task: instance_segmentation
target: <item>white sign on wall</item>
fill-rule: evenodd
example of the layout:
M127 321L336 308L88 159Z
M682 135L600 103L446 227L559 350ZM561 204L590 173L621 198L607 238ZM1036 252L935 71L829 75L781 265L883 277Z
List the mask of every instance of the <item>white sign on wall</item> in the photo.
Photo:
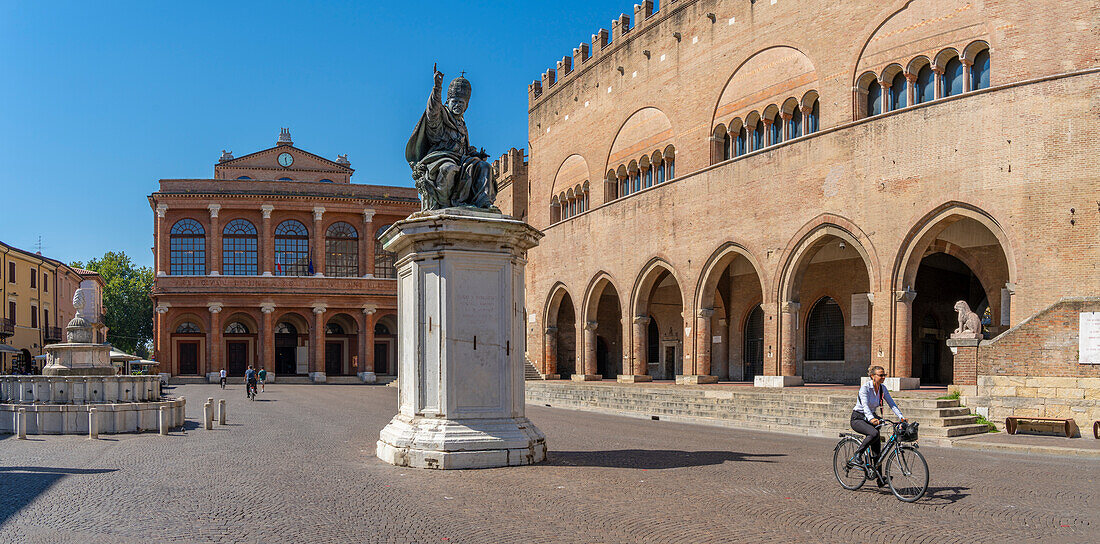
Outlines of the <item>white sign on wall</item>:
M715 344L720 344L722 341L722 336L718 335L720 336L713 336L712 339L712 343Z
M854 293L851 298L851 327L857 327L868 326L870 313L870 299L868 293Z
M1082 364L1100 364L1100 312L1080 312L1079 337L1079 362Z

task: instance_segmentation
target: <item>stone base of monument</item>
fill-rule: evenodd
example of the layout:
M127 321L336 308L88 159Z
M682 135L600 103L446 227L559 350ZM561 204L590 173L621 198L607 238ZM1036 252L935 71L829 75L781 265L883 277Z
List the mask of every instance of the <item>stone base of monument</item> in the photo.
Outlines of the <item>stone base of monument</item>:
M525 465L541 462L546 458L545 436L526 418L511 418L458 420L403 416L398 414L381 433L377 446L377 457L394 465L438 469L470 469Z
M675 384L687 385L712 384L719 382L717 376L705 375L678 375L675 378Z
M617 375L617 383L638 383L649 382L653 381L652 376L646 375Z
M366 383L377 383L377 377L374 372L358 372L357 375L361 382Z
M542 234L525 223L496 213L454 208L419 213L395 224L380 237L384 248L396 254L398 293L398 327L402 332L398 347L399 412L380 434L376 450L377 457L394 465L436 469L488 468L536 463L546 459L546 437L525 417L523 344L525 335L524 278L525 251L535 246Z
M802 376L761 376L759 375L754 378L754 387L766 387L770 388L791 387L803 386L804 382Z
M327 376L325 372L310 372L309 375L311 382L316 383L326 383L327 379Z

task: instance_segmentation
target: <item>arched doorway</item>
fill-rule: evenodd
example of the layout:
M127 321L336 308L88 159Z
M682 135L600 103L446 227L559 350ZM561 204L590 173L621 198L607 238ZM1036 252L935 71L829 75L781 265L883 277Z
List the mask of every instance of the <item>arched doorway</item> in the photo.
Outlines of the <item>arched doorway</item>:
M659 349L657 365L647 362L647 374L655 379L674 379L677 375L692 374L691 369L684 369L684 308L680 285L668 266L662 263L653 263L643 272L637 285L634 307L634 315L651 316L652 320L659 323L658 334ZM636 357L643 354L640 345Z
M733 243L727 243L712 255L704 269L697 293L697 307L703 310L696 318L695 327L709 327L707 338L694 347L697 359L702 357L703 367L709 367L709 374L720 380L751 380L764 370L755 370L747 361L754 360L757 354L747 352L748 349L762 348L763 330L759 331L760 344L751 343L745 335L747 331L745 317L762 304L764 291L762 279L755 259L747 250ZM761 328L763 314L761 310Z
M375 324L374 364L376 375L397 375L398 369L396 347L397 327L396 316L390 314L378 319Z
M763 365L764 359L764 313L761 305L757 304L750 312L745 320L742 330L743 347L742 356L742 381L753 381L755 377L764 373Z
M822 224L804 235L791 252L780 294L780 371L782 375L802 376L804 382L859 384L872 360L871 347L872 321L872 264L875 260L859 240L867 237L835 224Z
M897 269L895 289L907 293L908 297L899 297L895 311L899 318L895 334L896 374L920 378L921 384L952 384L954 377L954 358L945 342L956 328L957 320L954 304L962 300L981 318L983 335L987 338L995 337L1011 327L1011 298L1014 292L1013 267L1005 235L996 222L979 210L957 203L930 215L912 231Z
M173 346L174 364L177 375L199 375L200 360L205 352L204 345L206 338L201 325L202 321L197 316L189 315L178 319L171 335L171 342Z
M548 302L546 314L547 327L544 338L542 373L548 375L554 374L567 379L575 373L583 374L583 369L577 359L577 329L576 314L571 296L563 285L559 284L552 289Z
M352 354L358 353L358 326L355 320L346 314L341 313L333 316L327 321L325 328L325 371L327 376L334 376L347 375L351 373L350 363Z
M616 377L622 365L624 349L622 329L622 312L618 291L606 274L600 274L592 283L587 291L584 306L584 316L578 333L583 333L583 357L579 357L576 364L578 373L583 365L584 372L581 376L586 380L597 380ZM581 379L575 375L573 379Z
M231 376L243 376L248 367L252 362L252 354L254 350L256 328L246 316L232 315L228 320L223 332L225 347L225 360L227 374Z

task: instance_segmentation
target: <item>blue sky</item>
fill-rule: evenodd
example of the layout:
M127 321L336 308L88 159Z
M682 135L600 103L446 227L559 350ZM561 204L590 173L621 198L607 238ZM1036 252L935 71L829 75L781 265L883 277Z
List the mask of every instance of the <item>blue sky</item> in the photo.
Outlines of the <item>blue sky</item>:
M33 251L41 238L43 254L65 261L86 260L110 250L125 250L138 264L152 266L152 215L147 199L161 178L210 178L222 148L241 155L273 146L281 127L290 127L296 146L329 158L346 152L356 171L352 182L410 186L411 181L402 151L430 90L433 61L449 79L464 69L475 88L467 118L473 142L495 157L510 147L526 147L527 84L620 13L633 11L631 0L431 2L0 2L0 200L0 240Z

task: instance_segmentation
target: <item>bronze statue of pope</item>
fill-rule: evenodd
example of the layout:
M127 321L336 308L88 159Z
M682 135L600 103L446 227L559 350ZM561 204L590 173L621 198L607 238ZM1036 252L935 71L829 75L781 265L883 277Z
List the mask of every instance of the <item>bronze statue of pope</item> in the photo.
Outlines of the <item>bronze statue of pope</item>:
M406 159L412 169L412 175L422 203L422 211L456 207L476 208L499 212L493 205L497 192L497 184L486 152L470 145L464 117L472 92L471 82L461 76L450 81L446 102L442 102L442 86L444 74L434 68L434 84L426 108L407 144Z

